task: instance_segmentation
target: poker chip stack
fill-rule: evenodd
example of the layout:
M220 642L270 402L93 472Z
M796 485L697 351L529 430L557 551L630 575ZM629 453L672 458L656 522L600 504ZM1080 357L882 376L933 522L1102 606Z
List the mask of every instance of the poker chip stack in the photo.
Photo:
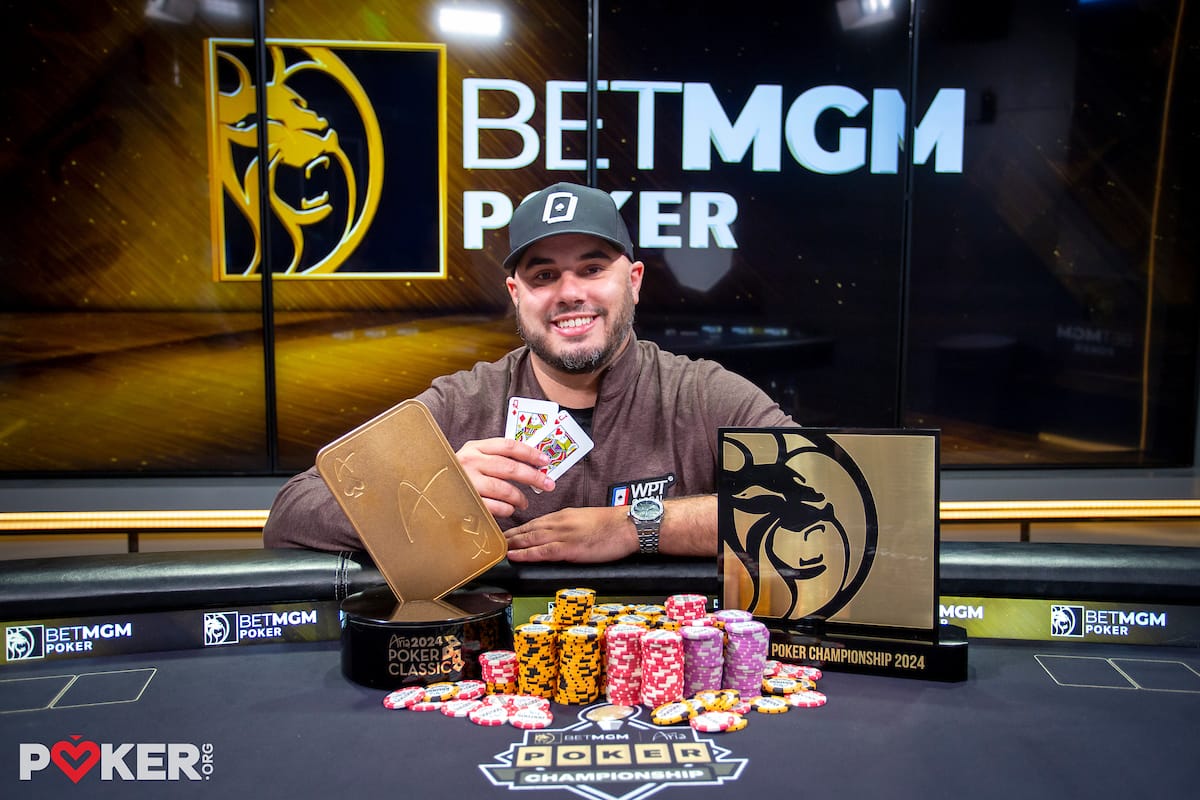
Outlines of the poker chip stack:
M721 631L713 627L686 625L679 630L683 641L684 663L684 696L690 697L701 691L721 689L722 685L724 662L724 637Z
M641 639L647 634L645 627L615 623L608 626L605 631L606 669L607 686L606 691L608 701L614 705L634 706L641 702L642 668Z
M667 598L665 602L665 610L668 617L681 623L686 623L705 617L707 610L707 599L704 595L696 594L676 594Z
M595 591L590 589L570 588L557 590L551 614L557 630L564 630L572 626L585 624L591 614L595 601Z
M486 685L487 694L512 694L518 691L518 680L519 660L516 652L505 650L495 650L482 653L479 657L482 679Z
M559 664L554 701L566 705L582 705L594 702L600 697L601 678L603 662L602 638L599 630L593 626L577 625L568 628L561 633L559 639Z
M718 627L725 628L728 624L736 622L748 622L753 620L753 615L749 612L743 610L733 609L725 609L713 613L712 618Z
M725 627L726 640L723 683L724 687L737 690L743 698L751 698L762 694L761 684L766 664L769 645L769 632L765 625L752 619L748 621L726 622Z
M645 616L629 613L616 617L615 622L619 624L632 625L647 629L651 628L649 619Z
M655 604L645 604L634 607L632 614L643 617L647 620L647 626L655 629L662 628L666 617L666 612L664 606Z
M604 603L593 606L592 612L597 614L601 614L610 619L617 617L628 612L629 606L622 603Z
M641 703L652 708L683 698L684 666L683 638L679 632L662 630L650 630L642 637L642 676Z
M607 680L606 692L610 703L614 705L636 705L642 701L642 637L646 635L646 628L639 625L624 625L619 622L613 624L605 628L605 673Z
M552 699L557 681L559 661L556 632L552 626L535 623L527 623L517 627L514 632L514 647L519 663L517 679L519 693Z

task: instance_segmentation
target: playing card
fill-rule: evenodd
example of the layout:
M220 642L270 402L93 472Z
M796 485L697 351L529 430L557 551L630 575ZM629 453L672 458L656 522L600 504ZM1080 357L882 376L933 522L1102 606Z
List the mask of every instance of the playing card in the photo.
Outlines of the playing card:
M528 443L550 457L550 464L542 469L550 478L556 480L593 448L594 443L567 411L560 411L551 424L544 427L538 439Z
M505 431L505 438L514 439L527 443L538 438L542 428L554 420L559 410L558 403L515 396L509 399Z

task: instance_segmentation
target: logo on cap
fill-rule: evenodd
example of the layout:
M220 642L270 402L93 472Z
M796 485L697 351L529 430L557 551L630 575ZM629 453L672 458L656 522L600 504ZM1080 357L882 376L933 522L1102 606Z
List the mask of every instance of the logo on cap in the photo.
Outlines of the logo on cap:
M546 223L567 222L573 220L579 197L569 192L554 192L547 197L542 216L542 221Z

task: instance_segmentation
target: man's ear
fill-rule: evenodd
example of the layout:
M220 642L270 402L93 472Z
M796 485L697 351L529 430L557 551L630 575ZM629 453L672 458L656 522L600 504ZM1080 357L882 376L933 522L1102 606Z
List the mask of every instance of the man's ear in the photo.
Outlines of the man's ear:
M518 304L517 295L517 282L514 276L511 275L506 278L505 283L509 293L512 302L515 308Z
M645 268L643 262L639 261L631 262L630 271L630 282L635 305L638 302Z

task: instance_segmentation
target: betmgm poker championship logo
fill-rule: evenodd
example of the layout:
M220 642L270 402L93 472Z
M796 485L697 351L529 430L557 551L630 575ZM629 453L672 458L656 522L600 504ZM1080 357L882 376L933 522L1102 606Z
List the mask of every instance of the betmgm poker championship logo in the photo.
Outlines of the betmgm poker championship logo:
M445 45L284 40L266 39L267 73L264 80L256 79L256 52L250 40L209 39L205 58L214 275L218 281L257 280L264 271L264 241L269 243L271 278L441 278L445 276L446 140ZM266 138L259 124L259 92L265 92ZM268 219L262 219L264 171Z
M494 762L479 767L494 786L504 786L511 790L556 789L566 791L591 800L641 800L669 787L721 786L739 780L749 760L732 756L732 752L687 726L663 728L642 719L645 708L603 703L582 708L575 722L565 728L526 730L522 739L495 756Z

